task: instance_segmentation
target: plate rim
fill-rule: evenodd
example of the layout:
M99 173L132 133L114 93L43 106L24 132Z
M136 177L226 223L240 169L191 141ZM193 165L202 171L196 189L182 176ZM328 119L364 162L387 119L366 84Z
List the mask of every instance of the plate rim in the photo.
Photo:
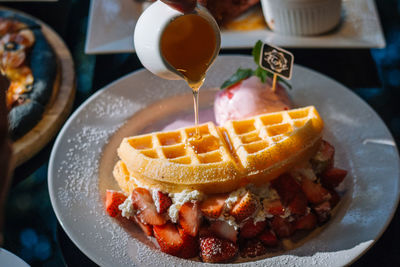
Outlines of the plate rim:
M60 224L70 240L90 259L97 264L101 265L104 263L99 259L95 258L93 254L79 243L78 235L73 234L73 228L66 225L61 219L61 211L57 205L57 191L53 190L54 186L54 180L53 175L56 171L54 166L55 162L54 158L55 158L58 148L64 137L64 133L68 130L69 126L73 123L75 119L85 107L100 95L115 85L128 78L142 72L147 72L147 69L139 69L124 75L100 89L95 93L84 101L72 114L65 123L58 135L53 146L49 160L48 171L48 188L51 202L55 215L56 213L57 220ZM393 203L393 207L386 219L385 224L382 224L381 229L368 246L346 263L349 265L355 262L365 254L381 237L391 222L400 203L400 172L399 170L397 194L396 199ZM320 72L301 65L295 64L297 68L302 68L320 75L344 88L355 97L362 101L365 106L377 116L384 126L384 130L388 133L392 141L396 142L391 132L381 117L368 103L347 87L338 81ZM220 55L220 57L251 58L251 56L243 55ZM400 163L400 156L398 147L396 143L394 143L394 147L399 165Z

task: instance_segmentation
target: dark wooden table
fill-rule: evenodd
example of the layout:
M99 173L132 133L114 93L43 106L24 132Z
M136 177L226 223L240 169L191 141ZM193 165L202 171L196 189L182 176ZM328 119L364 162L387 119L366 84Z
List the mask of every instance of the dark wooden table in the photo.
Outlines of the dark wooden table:
M345 85L365 100L381 117L394 135L396 142L400 145L400 31L400 0L378 0L377 3L387 42L387 48L380 49L291 49L295 56L295 62L318 71L331 77ZM36 156L15 170L14 181L7 205L6 234L5 248L16 254L34 266L59 266L65 264L69 266L95 266L68 238L58 223L51 206L47 189L47 167L53 142L51 142ZM78 107L85 99L104 86L126 74L143 67L135 54L102 55L96 56L83 54L86 31L89 1L77 1L60 0L52 3L2 3L6 6L20 9L41 19L54 28L65 40L74 57L77 75L77 95L74 108ZM398 210L386 231L373 247L352 266L400 266L400 216ZM221 54L241 54L250 55L250 49L242 50L222 50Z

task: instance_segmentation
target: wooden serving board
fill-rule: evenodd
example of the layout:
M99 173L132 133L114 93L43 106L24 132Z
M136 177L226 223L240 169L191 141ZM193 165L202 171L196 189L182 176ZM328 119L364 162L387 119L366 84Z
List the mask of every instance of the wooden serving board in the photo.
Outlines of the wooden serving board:
M13 143L13 155L16 166L19 166L37 154L47 143L53 139L60 129L70 113L74 102L76 87L74 66L72 57L66 45L56 32L43 22L19 11L13 10L13 12L21 14L30 18L41 25L41 29L48 42L52 47L56 55L58 68L53 87L52 95L46 107L41 120L27 133Z

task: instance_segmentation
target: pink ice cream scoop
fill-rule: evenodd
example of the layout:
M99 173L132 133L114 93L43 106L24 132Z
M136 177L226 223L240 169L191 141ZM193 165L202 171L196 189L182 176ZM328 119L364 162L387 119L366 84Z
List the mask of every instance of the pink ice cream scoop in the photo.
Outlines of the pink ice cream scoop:
M271 80L269 80L263 84L257 76L252 76L235 85L227 89L221 91L217 93L214 103L214 110L216 122L220 125L222 125L229 120L241 119L263 113L273 112L291 109L293 105L284 87L280 86L277 82L275 92L272 91Z

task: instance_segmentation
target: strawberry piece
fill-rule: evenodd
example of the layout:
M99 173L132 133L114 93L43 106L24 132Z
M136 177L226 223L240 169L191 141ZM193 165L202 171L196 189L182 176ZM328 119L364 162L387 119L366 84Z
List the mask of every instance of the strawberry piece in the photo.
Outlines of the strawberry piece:
M298 192L295 196L293 200L287 206L291 213L292 214L300 215L301 216L305 214L307 210L307 199L304 193L302 192Z
M301 217L294 222L294 228L298 230L311 230L315 228L317 223L317 219L316 215L310 212L310 213L302 217Z
M202 215L199 206L197 202L191 203L193 202L187 202L180 208L179 213L179 224L182 229L188 234L192 236L196 236L198 233L199 228L202 217Z
M198 239L199 238L188 235L182 228L178 228L179 233L183 241L182 248L179 253L178 256L182 258L192 258L198 255L199 251L199 244Z
M169 194L164 194L163 192L159 191L157 191L157 196L159 205L156 205L157 211L160 214L165 213L172 204L172 200L171 199L168 195Z
M264 200L263 203L264 211L269 214L279 216L279 215L283 215L285 212L285 210L280 200L278 199L276 200Z
M157 211L151 195L147 189L143 188L135 188L132 192L131 199L132 197L132 203L134 207L138 211L137 215L141 222L152 225L162 225L166 223L165 217L160 215Z
M237 239L237 230L235 230L235 228L224 221L213 221L209 229L217 236L224 239L227 239L235 243L236 243Z
M291 223L285 219L278 216L276 216L272 219L271 224L271 226L272 230L276 233L278 237L282 238L284 237L288 237L293 234L294 230L295 230Z
M328 169L332 168L334 164L334 159L335 149L331 144L324 140L322 140L320 147L316 154L310 161L311 164L313 169L316 174L319 174L323 172Z
M247 218L249 217L257 210L258 200L256 196L250 192L247 192L234 206L230 212L231 215L238 221L242 221Z
M183 246L184 242L175 224L169 222L163 225L156 225L153 227L154 235L160 247L161 251L162 251L171 255L178 256Z
M281 202L286 206L290 203L291 203L298 193L302 191L301 187L297 182L291 175L287 174L284 174L272 181L272 186L277 192L281 199Z
M133 220L142 230L147 236L153 236L153 229L152 225L146 224L141 222L139 218L137 216L133 216Z
M331 209L332 209L339 203L340 199L340 197L338 193L333 189L331 190L329 190L329 191L331 195L331 197L329 201Z
M215 237L216 235L210 228L208 225L203 224L200 228L199 231L199 235L200 239L202 237Z
M292 213L298 215L304 215L306 211L307 205L307 199L303 192L301 187L298 183L295 178L288 174L284 174L279 177L272 182L272 186L278 193L284 206L289 208Z
M241 244L240 251L240 255L243 257L251 257L251 258L263 255L264 254L267 252L267 248L266 248L261 240L257 239L248 239L250 240L246 240Z
M121 192L119 192L111 190L107 190L106 193L106 201L105 205L106 207L106 211L111 217L115 217L120 214L121 214L121 212L118 207L120 205L125 201L127 197Z
M248 219L240 229L240 234L239 234L241 238L247 238L247 239L255 237L261 233L264 229L266 227L267 223L266 221L260 221L256 223L254 223L253 219Z
M279 242L275 234L272 230L268 229L267 229L257 237L263 242L264 245L272 247L276 246L280 243Z
M336 187L343 181L346 176L348 172L345 170L337 168L330 168L322 173L321 178L321 182L323 186L330 189L334 189Z
M230 100L234 95L232 91L234 88L236 92L236 89L239 89L243 80L239 80L239 81L224 89L221 95L222 96L227 96Z
M313 209L317 216L318 220L319 223L323 223L330 219L331 213L331 206L329 201L326 201L314 207Z
M227 200L228 195L226 194L217 194L209 197L200 204L200 208L204 215L213 218L218 218L221 214L223 210L225 203L226 198Z
M306 196L308 201L313 204L318 204L330 199L332 197L331 196L328 190L324 188L321 184L315 183L307 178L303 178L301 182L301 185L302 189Z
M235 257L238 251L238 246L234 243L228 240L215 237L205 237L200 239L200 256L203 262L218 263L229 261Z

